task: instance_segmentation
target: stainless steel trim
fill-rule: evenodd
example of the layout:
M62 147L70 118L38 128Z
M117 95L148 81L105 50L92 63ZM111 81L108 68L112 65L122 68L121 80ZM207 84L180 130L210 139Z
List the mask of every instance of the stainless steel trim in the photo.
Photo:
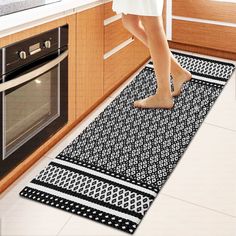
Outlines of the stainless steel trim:
M58 101L57 106L57 111L59 115L61 115L61 111L60 107L61 101L61 95L60 90L61 92L60 88L61 90L61 84L60 86L61 82L60 83L61 79L61 75L60 71L61 69L59 64L58 69L58 82L57 80L58 85L57 87L58 91L56 92L58 92L57 103Z
M58 52L60 50L61 44L61 27L59 27L58 30Z
M5 69L6 65L6 56L5 58L6 52L6 48L2 48L2 74L4 75L6 71ZM5 82L4 79L3 82Z
M58 64L68 56L68 50L67 50L64 52L59 56L55 59L35 70L24 75L18 77L10 81L5 82L2 84L0 84L0 92L2 92L14 87L15 87L30 80L39 76L52 68Z
M3 156L3 160L7 158L15 151L29 140L37 134L43 129L51 123L60 116L58 115L60 114L56 114L49 119L43 124L36 129L27 136L26 138L19 142L12 148L7 152L6 149L6 145L5 148L5 155Z
M40 48L37 49L30 52L30 55L33 55L39 52L41 52L42 49Z
M114 54L128 45L134 41L134 37L133 34L130 38L121 43L117 46L112 49L103 55L103 59L105 60Z
M58 91L57 107L57 111L60 117L61 114L60 107L61 102L60 95L61 97L60 92L60 86L61 76L60 69L60 65L59 63L58 70L58 82L57 80L58 85L57 90L58 88L57 93ZM60 54L61 48L61 27L59 27L58 30L58 54Z
M5 115L6 117L5 102L5 92L4 92L1 94L2 98L2 125L1 123L2 127L2 160L4 160L6 155L5 144L6 144L6 140L5 127L6 119ZM5 58L6 53L6 49L4 47L2 50L2 74L3 74L2 78L3 84L5 81L5 76L6 60L6 56Z

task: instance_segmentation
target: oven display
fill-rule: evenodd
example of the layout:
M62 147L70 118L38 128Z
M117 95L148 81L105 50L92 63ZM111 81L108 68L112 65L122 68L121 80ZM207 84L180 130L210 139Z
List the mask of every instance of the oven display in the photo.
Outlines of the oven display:
M41 43L37 43L33 45L32 44L29 48L29 52L31 56L32 55L41 51L40 44Z

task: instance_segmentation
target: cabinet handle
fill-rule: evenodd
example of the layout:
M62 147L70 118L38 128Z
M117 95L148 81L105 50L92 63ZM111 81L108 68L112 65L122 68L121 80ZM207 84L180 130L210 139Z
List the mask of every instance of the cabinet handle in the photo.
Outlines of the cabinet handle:
M5 91L9 89L17 86L21 84L31 80L39 76L52 68L57 65L68 56L68 50L67 50L64 52L56 58L44 65L30 72L18 77L4 83L0 84L0 92Z
M110 50L110 51L105 54L104 55L104 60L116 53L118 51L125 47L134 41L134 36L131 36L129 39L120 44L114 48Z

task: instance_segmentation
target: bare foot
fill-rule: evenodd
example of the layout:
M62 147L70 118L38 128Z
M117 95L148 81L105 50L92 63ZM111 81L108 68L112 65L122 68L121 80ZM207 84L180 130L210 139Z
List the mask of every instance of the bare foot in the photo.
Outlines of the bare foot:
M172 96L163 96L158 93L157 94L149 96L149 97L139 100L133 102L134 107L145 108L164 108L171 109L174 105L173 99Z
M184 68L183 67L183 71L177 74L171 76L173 77L174 91L172 92L172 96L176 96L180 95L182 86L183 84L184 83L191 80L192 76L192 75L189 71Z

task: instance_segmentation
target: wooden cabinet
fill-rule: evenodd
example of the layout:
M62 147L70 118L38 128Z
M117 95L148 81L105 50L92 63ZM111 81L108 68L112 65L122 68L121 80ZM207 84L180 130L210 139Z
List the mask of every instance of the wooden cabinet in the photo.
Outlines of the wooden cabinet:
M196 22L191 22L180 20L173 20L173 26L172 24L173 34L173 41L188 44L205 47L225 51L236 52L236 43L235 45L236 37L236 29L233 27L218 25L204 23Z
M112 1L105 3L104 6L104 20L105 20L111 17L116 15L116 14L112 9Z
M234 3L230 3L217 1L207 0L173 0L173 9L172 11L174 16L181 16L194 18L211 20L218 21L236 23L236 4Z
M77 22L76 41L77 45L76 50L76 71L77 76L76 81L76 117L78 118L87 113L104 97L105 97L114 90L143 64L150 56L148 48L144 45L127 30L123 25L121 18L111 20L116 14L112 9L112 0L102 5L77 13Z
M103 95L103 65L104 43L104 27L103 23L104 7L103 5L99 5L99 6L91 8L87 10L77 13L76 46L76 66L76 72L77 76L76 81L76 117L78 118L94 105Z
M200 0L196 1L192 0L173 0L173 5L172 36L172 41L185 44L203 48L207 48L211 50L218 50L228 52L236 52L236 48L235 44L236 38L236 4L234 3L220 2L208 0Z
M117 86L121 80L130 74L134 68L133 58L134 48L134 43L133 41L118 51L108 58L104 60L104 92L106 92L113 88Z
M119 19L109 24L104 26L105 28L104 49L104 53L106 53L126 40L127 40L132 37L132 35L128 30L124 28L122 21L122 19Z

